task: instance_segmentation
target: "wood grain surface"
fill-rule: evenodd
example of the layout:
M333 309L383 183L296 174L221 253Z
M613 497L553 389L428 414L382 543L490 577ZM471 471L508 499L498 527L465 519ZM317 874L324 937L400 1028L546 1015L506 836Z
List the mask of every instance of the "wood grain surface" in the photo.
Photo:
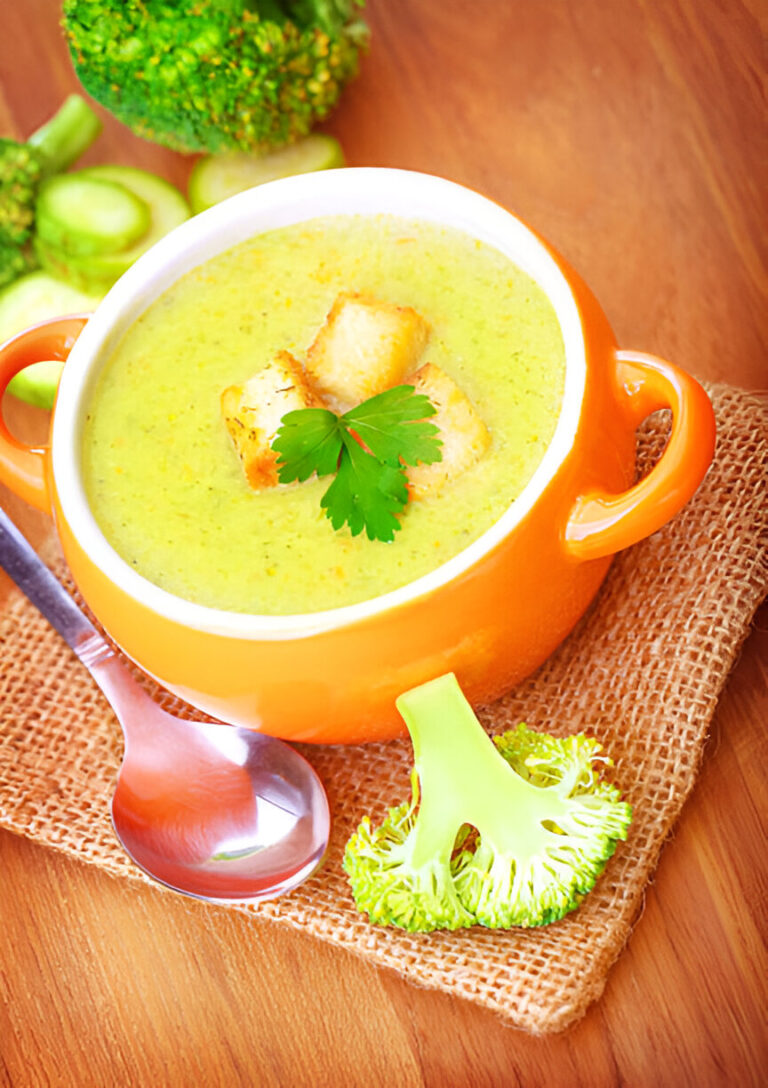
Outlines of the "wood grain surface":
M768 1084L766 913L768 882L765 817L768 806L768 614L763 609L723 695L697 786L667 847L627 948L609 978L604 998L564 1035L534 1039L503 1026L494 1016L459 1000L422 990L313 939L149 888L135 887L6 833L0 833L0 1086L73 1088L225 1086L447 1088L507 1086L672 1088ZM763 390L768 387L764 45L765 5L750 0L368 0L373 48L327 129L340 137L351 165L391 165L434 172L479 189L521 215L563 253L594 288L623 346L656 351L703 377ZM0 0L0 135L29 134L77 84L59 33L57 0ZM105 116L105 132L85 159L147 166L183 186L191 161L143 142ZM13 505L12 513L33 539L44 531L43 517ZM37 414L14 403L7 405L18 427L41 426Z

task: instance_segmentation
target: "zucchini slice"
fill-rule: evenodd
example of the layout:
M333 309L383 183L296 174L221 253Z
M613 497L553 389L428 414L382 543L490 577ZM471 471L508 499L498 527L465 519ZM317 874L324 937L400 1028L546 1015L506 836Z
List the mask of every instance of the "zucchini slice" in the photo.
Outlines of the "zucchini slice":
M109 274L102 275L95 271L92 263L93 259L70 254L48 243L38 235L33 240L33 248L41 268L53 277L74 289L87 293L105 293L118 276L113 277Z
M76 172L79 177L120 185L145 203L149 210L150 220L148 228L141 238L126 248L112 252L88 254L75 253L38 235L34 244L38 258L44 269L85 291L97 292L106 290L145 252L162 237L190 216L190 208L183 196L173 185L158 176L138 168L116 165L99 165Z
M101 295L86 294L41 271L35 271L20 278L0 292L0 344L30 326L48 318L74 313L94 311L101 299ZM8 385L8 390L19 399L46 409L52 407L63 363L51 360L36 363L17 374Z
M259 154L233 152L209 156L199 159L191 171L188 187L188 194L193 213L197 213L239 192L268 181L293 175L344 166L345 161L342 149L337 140L326 134L314 133L294 143L271 153Z
M93 255L123 250L143 237L150 226L150 212L147 203L126 187L113 181L101 180L77 172L52 177L41 185L36 206L36 229L38 236L51 245L74 255Z

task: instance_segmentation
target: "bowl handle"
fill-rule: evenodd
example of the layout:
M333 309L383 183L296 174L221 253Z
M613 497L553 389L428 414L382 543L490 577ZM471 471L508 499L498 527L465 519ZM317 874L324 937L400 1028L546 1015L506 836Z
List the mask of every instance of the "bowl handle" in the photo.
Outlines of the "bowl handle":
M78 336L88 319L87 314L61 318L56 318L37 324L6 341L0 348L0 400L12 378L25 367L41 361L50 360L65 361ZM9 432L0 412L0 480L25 501L47 513L52 510L45 468L48 446L34 447L22 443Z
M672 429L668 443L659 461L644 478L624 493L610 494L594 489L579 496L572 510L564 533L566 549L575 559L586 560L608 556L633 544L657 531L678 512L693 495L704 477L714 455L715 425L713 409L707 394L695 379L674 365L653 355L630 351L617 351L616 356L616 381L619 399L625 409L629 421L635 428L649 415L662 407L672 410Z

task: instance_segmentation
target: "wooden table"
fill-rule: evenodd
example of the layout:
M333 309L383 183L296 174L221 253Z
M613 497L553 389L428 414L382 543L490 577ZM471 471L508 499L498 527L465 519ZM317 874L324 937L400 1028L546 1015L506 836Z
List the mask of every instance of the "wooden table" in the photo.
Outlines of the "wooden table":
M768 1079L765 934L768 616L763 612L722 697L699 783L666 850L630 943L611 975L603 998L574 1029L561 1036L535 1039L506 1028L490 1014L441 994L423 991L308 937L118 880L5 833L0 835L2 926L0 932L0 1084L88 1086L393 1086L667 1086L756 1085ZM665 354L699 376L766 388L765 121L759 93L762 61L757 0L463 0L368 0L373 49L328 128L343 142L349 163L400 166L441 174L481 190L514 210L553 242L580 271L601 300L622 345ZM27 135L77 86L57 26L59 4L51 0L0 0L0 133ZM87 160L142 164L183 185L190 161L140 141L110 119ZM42 518L13 509L33 538L42 531ZM22 425L34 414L15 408Z

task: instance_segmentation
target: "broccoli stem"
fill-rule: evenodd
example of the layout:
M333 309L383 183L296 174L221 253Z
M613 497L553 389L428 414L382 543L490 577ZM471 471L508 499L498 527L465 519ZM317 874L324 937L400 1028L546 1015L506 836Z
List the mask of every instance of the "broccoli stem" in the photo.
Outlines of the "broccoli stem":
M64 170L79 158L82 153L95 141L102 128L101 122L89 105L81 96L72 93L65 101L53 117L28 138L27 143L38 149L42 154L43 177L47 177Z
M485 845L502 854L513 851L519 860L535 856L548 836L542 821L554 819L565 805L556 792L527 782L500 756L493 742L481 725L452 673L404 693L395 702L407 725L413 743L415 768L420 784L420 810L413 830L410 857L415 868L437 857L447 861L451 856L454 838L446 843L446 828L455 827L458 812L462 821L477 828Z

